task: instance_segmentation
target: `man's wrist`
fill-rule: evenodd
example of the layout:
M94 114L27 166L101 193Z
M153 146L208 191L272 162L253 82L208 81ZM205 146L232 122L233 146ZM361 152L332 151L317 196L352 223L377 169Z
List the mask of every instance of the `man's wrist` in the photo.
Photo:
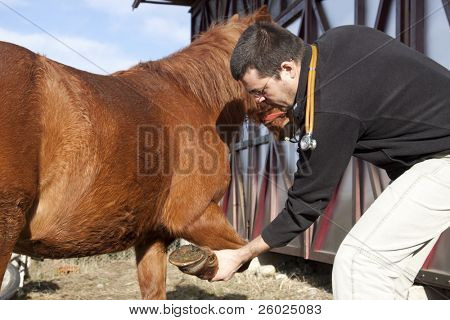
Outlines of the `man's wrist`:
M239 255L242 262L243 263L244 263L256 257L262 253L268 251L270 248L265 242L262 238L263 237L259 236L253 240L243 247L239 249Z

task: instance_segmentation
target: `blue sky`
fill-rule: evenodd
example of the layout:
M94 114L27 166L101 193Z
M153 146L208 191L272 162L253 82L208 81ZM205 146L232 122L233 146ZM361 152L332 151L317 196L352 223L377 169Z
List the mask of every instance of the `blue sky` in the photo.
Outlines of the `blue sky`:
M147 4L141 4L138 9L131 11L132 0L0 0L0 40L15 43L62 63L87 71L103 74L125 69L141 61L160 59L190 43L190 20L189 7ZM444 66L450 69L450 31L441 0L426 0L425 5L425 16L426 54ZM354 0L325 0L323 6L330 19L331 27L352 23L353 17ZM95 64L90 63L73 52L22 17L22 15L86 57ZM368 3L366 15L371 26L375 20L378 1L372 0ZM388 19L387 33L394 37L395 33L394 17L392 13ZM294 22L290 29L298 30ZM5 4L14 9L19 15L4 5Z
M140 61L156 60L188 45L190 41L190 20L189 7L146 4L141 4L138 9L131 11L132 0L0 0L0 41L12 42L44 55L52 59L79 69L101 74L108 73L129 68ZM64 43L71 47L96 64L92 64L79 56L50 36L5 6L5 4Z

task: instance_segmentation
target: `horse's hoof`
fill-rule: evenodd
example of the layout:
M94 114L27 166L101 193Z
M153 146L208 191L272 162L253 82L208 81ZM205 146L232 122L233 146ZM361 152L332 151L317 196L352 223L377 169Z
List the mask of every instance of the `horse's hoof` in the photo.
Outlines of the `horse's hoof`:
M172 252L169 256L169 262L176 266L184 273L191 275L193 275L205 280L211 280L217 272L218 268L218 262L217 257L213 251L206 247L199 247L192 245L184 245Z

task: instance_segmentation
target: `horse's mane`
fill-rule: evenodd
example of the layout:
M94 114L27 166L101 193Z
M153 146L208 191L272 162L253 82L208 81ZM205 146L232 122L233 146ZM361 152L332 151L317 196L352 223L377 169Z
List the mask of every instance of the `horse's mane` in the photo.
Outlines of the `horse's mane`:
M245 29L247 25L243 23L234 21L234 22L216 24L206 32L201 35L187 47L167 57L160 60L141 63L131 69L129 71L143 69L151 72L153 76L163 80L167 80L176 85L183 90L185 94L199 100L203 108L210 109L216 111L221 109L226 102L236 99L242 99L243 93L241 85L232 78L229 66L229 62L232 51L240 35Z

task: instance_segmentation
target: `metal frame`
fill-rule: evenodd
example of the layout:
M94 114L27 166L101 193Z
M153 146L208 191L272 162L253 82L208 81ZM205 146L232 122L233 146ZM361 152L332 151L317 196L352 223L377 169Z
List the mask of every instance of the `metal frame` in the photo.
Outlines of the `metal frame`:
M195 1L189 0L176 0L158 1L140 0L134 0L132 6L133 9L136 9L142 3L154 4L173 5L187 6L191 6L193 5Z

